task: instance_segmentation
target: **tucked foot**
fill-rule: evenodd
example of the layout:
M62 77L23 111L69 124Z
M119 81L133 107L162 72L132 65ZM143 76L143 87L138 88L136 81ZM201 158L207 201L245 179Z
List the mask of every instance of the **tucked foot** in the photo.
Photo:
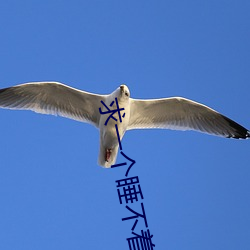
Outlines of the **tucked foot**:
M112 151L111 149L106 149L105 157L105 161L108 162L110 158Z

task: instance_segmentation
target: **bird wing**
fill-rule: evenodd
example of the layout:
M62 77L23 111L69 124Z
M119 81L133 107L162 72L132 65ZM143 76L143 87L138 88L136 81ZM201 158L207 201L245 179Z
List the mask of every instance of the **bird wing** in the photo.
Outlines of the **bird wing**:
M214 110L202 104L180 97L175 97L171 98L157 99L147 100L131 99L130 114L130 121L127 129L138 129L161 128L179 130L194 130L206 133L225 137L242 138L250 137L250 132L245 128Z
M0 89L0 107L2 108L24 110L31 110L40 113L45 114L58 115L80 121L90 123L98 127L100 116L98 110L101 100L105 101L105 95L99 95L82 91L57 82L34 82L30 83L27 83L8 88Z

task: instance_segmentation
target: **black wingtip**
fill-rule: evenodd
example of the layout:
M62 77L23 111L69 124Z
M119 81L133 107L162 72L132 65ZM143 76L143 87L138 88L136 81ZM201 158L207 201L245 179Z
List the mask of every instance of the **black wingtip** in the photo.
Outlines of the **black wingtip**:
M229 135L228 134L228 138L241 139L246 139L250 137L250 131L245 128L239 124L232 120L224 116L223 116L225 120L229 123L230 127L235 131Z
M250 138L250 131L247 131L247 135L246 138Z

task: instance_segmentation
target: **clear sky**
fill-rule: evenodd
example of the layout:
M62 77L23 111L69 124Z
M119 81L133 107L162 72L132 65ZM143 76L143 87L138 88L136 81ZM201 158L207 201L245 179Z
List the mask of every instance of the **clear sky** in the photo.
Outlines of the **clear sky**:
M217 110L246 127L250 128L249 97L250 39L250 2L240 0L192 1L52 1L20 1L14 0L0 2L0 88L32 81L58 81L86 91L103 94L109 94L122 83L129 86L132 98L153 98L181 96L203 103ZM0 250L33 250L128 249L126 238L131 237L132 221L121 221L123 217L130 216L124 204L120 205L115 181L124 178L126 168L104 169L97 165L99 142L98 130L90 125L63 118L38 114L28 111L0 110L1 131L0 150ZM155 249L178 250L221 250L250 249L250 166L249 161L250 141L227 139L194 132L185 132L161 130L135 130L127 132L122 142L124 152L137 162L130 172L130 177L139 176L145 210ZM138 233L145 228L141 219L134 230ZM123 158L119 154L117 162L122 162ZM139 209L140 202L133 207Z

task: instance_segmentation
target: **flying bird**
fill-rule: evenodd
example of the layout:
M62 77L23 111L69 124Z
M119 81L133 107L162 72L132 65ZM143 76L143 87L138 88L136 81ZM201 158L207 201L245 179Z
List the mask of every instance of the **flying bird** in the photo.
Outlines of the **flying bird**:
M149 129L154 128L180 130L193 130L228 138L245 139L250 137L250 131L232 120L212 109L200 103L181 97L176 97L157 99L134 99L130 97L130 91L126 85L120 85L115 91L108 95L102 95L91 93L76 89L58 82L34 82L17 85L9 88L0 89L0 108L23 110L31 110L38 113L56 115L92 124L100 130L100 145L98 161L98 165L108 168L115 164L119 145L115 124L117 124L119 135L121 140L127 130L138 129ZM124 108L125 115L119 123L119 112L114 113L105 126L105 123L110 116L108 113L100 114L99 108L104 111L103 103L105 103L107 108L116 99L120 108Z

